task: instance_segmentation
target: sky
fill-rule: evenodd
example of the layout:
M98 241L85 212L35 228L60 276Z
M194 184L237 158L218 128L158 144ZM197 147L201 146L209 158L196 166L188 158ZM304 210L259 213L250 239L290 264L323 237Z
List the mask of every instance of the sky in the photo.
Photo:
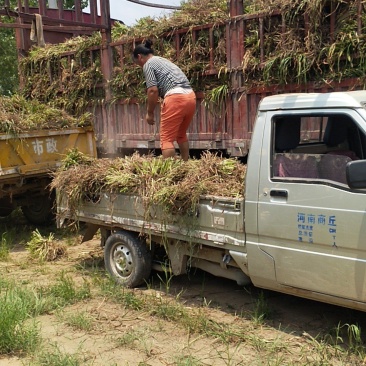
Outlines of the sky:
M135 24L138 19L149 16L154 17L158 17L162 15L168 15L172 11L159 8L145 6L133 3L129 1L125 0L110 0L110 4L111 18L114 19L123 21L126 25L131 26ZM178 6L181 4L181 0L142 0L148 2L172 6Z

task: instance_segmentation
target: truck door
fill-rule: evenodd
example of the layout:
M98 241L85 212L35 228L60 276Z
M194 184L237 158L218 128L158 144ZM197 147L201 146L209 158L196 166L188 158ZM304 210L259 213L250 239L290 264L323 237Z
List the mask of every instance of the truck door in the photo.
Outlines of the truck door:
M349 161L357 159L366 159L365 113L347 109L325 113L321 111L304 112L299 111L290 115L273 113L269 117L271 122L267 124L263 139L269 138L270 154L264 148L262 152L258 201L258 220L259 250L266 258L271 257L274 263L274 281L282 285L343 298L366 301L366 190L351 190L346 183L346 166Z

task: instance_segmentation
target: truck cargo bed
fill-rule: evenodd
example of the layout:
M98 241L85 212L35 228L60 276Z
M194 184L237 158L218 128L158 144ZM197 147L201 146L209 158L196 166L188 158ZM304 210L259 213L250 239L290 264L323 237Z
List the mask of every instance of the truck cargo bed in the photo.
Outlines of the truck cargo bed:
M75 212L71 213L67 203L67 197L62 197L62 192L58 192L59 198L58 213L61 220L69 217L101 227L105 227L113 230L123 229L150 235L164 236L171 238L186 241L193 240L197 243L221 247L231 247L244 246L244 222L243 211L244 199L235 199L219 197L206 197L202 198L196 211L189 216L168 216L161 207L154 207L146 211L142 199L138 196L122 194L104 193L98 197L86 197Z

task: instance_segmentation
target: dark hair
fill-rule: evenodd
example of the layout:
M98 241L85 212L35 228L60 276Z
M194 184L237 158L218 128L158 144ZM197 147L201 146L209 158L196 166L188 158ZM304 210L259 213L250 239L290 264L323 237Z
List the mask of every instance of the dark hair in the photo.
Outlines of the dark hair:
M151 49L152 43L152 41L148 39L143 43L135 47L135 48L133 51L133 56L135 59L137 58L139 54L145 55L153 54L154 52L152 48Z

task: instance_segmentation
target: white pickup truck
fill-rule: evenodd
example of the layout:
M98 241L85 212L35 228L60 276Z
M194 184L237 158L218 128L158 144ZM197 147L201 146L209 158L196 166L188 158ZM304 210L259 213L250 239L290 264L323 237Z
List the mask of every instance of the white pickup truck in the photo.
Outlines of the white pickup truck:
M163 252L174 275L185 273L191 267L199 268L219 276L232 279L241 285L251 283L258 287L366 311L366 91L277 95L264 98L259 106L248 158L244 199L205 197L201 200L195 217L196 225L190 230L178 223L162 224L158 207L150 215L151 219L146 220L141 199L132 195L104 193L97 199L84 200L77 209L77 220L88 223L85 240L92 238L97 229L101 229L107 270L121 283L128 286L138 286L149 276L151 268L158 269L163 266L154 260ZM59 218L67 217L69 210L62 197L59 191Z

